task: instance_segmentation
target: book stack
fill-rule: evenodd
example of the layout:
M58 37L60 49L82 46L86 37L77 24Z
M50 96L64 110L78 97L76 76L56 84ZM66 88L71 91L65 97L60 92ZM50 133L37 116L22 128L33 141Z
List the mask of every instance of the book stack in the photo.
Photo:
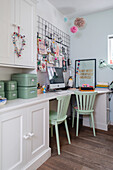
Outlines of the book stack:
M108 88L109 87L109 83L105 82L97 82L96 88Z

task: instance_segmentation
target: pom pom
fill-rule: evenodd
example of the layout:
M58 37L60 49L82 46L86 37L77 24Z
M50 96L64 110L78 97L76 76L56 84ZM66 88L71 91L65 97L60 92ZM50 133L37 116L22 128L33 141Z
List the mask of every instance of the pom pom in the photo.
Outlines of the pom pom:
M76 18L75 22L74 20L74 25L78 27L79 28L83 27L85 25L85 21L84 18Z
M64 22L67 22L68 20L65 16L64 18Z
M72 33L76 33L78 30L79 29L75 26L72 26L70 29L70 30Z

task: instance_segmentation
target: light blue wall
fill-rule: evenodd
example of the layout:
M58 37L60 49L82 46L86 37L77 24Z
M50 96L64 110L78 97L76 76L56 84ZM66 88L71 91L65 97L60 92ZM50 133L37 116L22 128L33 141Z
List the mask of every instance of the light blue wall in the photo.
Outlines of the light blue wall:
M75 34L73 34L70 32L71 39L71 43L70 47L71 47L70 57L72 61L73 67L74 67L75 60L79 59L83 59L96 58L97 62L97 81L109 82L113 81L113 70L109 69L110 68L100 69L98 68L98 64L100 59L104 59L107 60L107 36L111 34L113 34L113 9L112 9L110 10L109 10L92 14L87 16L83 16L86 22L86 26L85 28L80 30ZM112 123L113 121L113 106L111 106L111 113L110 115ZM75 24L74 23L75 18L71 20L71 26ZM113 98L112 96L111 105L113 102Z
M113 34L113 9L107 11L96 13L86 16L84 16L84 18L86 22L86 26L85 28L80 30L75 34L70 33L71 39L71 43L70 48L71 46L71 51L70 56L74 67L74 61L77 59L96 58L97 62L97 81L101 81L110 82L113 80L113 71L108 68L102 69L102 70L98 68L98 61L101 59L106 59L107 61L107 37L109 34ZM71 25L74 25L74 20L75 19L71 20Z

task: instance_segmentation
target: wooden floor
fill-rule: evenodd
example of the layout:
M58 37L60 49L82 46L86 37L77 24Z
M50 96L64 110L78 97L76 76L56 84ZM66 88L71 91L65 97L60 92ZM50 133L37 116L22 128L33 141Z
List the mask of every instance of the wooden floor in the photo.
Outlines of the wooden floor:
M99 170L113 170L113 127L110 127L109 131L107 132L100 131L96 131L96 137L93 137L92 129L84 127L80 127L79 137L75 137L75 128L72 129L70 125L69 129L71 138L71 145L68 144L66 134L64 128L64 126L60 126L59 130L60 132L61 155L59 157L57 154L56 143L55 134L54 136L51 140L51 144L52 154L51 158L46 161L39 169L40 170L92 170L90 169Z

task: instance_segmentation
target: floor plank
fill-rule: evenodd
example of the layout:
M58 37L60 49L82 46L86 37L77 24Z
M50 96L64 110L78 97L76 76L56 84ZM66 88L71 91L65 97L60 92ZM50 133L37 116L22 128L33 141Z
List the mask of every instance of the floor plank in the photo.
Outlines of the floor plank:
M92 129L85 127L81 127L80 130L79 135L77 138L75 135L75 128L71 128L69 125L69 129L71 138L71 143L69 146L67 139L65 130L63 124L59 129L60 142L61 150L61 155L59 156L57 155L57 151L55 133L53 138L51 138L51 144L52 154L51 158L46 161L40 168L37 169L42 170L63 170L61 169L70 170L113 170L113 127L110 127L108 132L97 130L96 131L96 137L93 136Z

